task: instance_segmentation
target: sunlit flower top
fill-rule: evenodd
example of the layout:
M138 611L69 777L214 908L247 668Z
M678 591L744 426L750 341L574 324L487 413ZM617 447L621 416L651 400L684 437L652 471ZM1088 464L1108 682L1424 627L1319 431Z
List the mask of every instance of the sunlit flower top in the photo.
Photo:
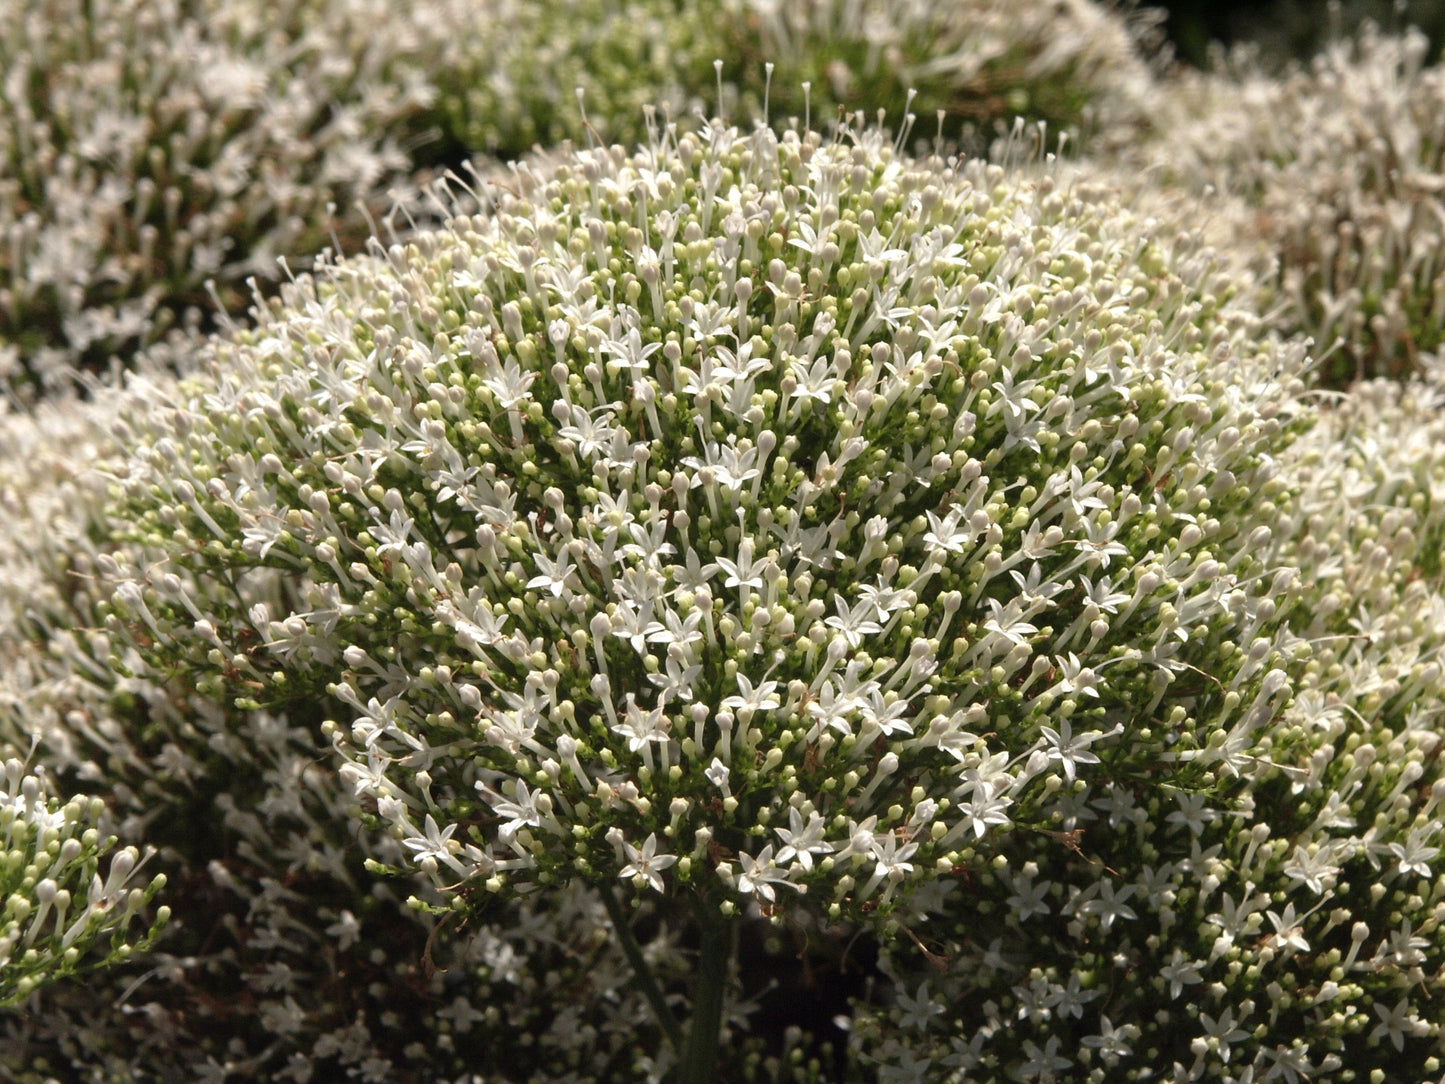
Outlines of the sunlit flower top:
M1085 182L1047 164L1028 171L902 157L878 130L745 135L717 124L696 135L660 134L638 153L596 149L478 195L489 211L297 282L254 331L215 343L209 368L120 426L133 455L115 468L117 554L97 562L115 590L111 628L203 691L277 709L322 703L356 801L456 898L582 878L772 910L805 897L834 916L887 911L920 882L1005 857L1014 834L1056 830L1071 795L1098 773L1145 789L1185 778L1198 789L1242 769L1239 752L1289 690L1270 642L1242 651L1292 582L1251 555L1279 490L1272 458L1296 410L1298 356L1252 339L1208 253L1132 218Z
M372 0L0 0L0 305L0 379L67 388L79 365L102 369L113 353L129 364L138 348L247 306L246 279L276 280L281 258L301 268L324 246L355 252L376 217L431 212L418 193L417 171L476 152L512 157L594 132L629 143L641 135L648 106L687 122L706 100L741 122L765 116L772 65L772 115L834 119L837 109L900 103L912 87L928 124L943 109L950 134L1022 114L1122 140L1142 122L1153 81L1124 17L1090 0L938 0L778 3L762 0L423 0L403 5Z

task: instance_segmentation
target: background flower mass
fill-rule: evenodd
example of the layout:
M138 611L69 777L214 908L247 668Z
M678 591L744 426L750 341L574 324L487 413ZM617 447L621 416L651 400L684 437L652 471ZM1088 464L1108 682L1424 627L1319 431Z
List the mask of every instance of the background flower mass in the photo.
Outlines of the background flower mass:
M1370 30L1279 76L1238 55L1206 74L1169 67L1149 19L1089 4L655 2L429 3L406 13L353 0L78 5L2 3L0 346L7 391L0 427L0 741L5 757L0 1069L13 1080L793 1081L1440 1080L1442 964L1442 488L1439 58L1421 35Z

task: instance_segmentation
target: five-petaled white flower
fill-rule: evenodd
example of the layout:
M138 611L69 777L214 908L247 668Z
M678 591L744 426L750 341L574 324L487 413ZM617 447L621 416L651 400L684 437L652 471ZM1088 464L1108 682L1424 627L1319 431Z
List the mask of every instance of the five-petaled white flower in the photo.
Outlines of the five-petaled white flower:
M640 849L627 842L623 844L628 862L619 872L619 879L631 879L639 887L645 883L661 894L666 889L660 872L672 866L678 861L675 855L657 853L658 841L655 833L650 833Z
M454 854L461 847L452 840L457 824L450 824L444 829L439 828L433 816L428 812L424 822L424 836L413 836L403 839L403 845L414 852L414 860L424 868L429 863L442 862L459 875L465 877L471 872Z
M796 861L809 871L813 870L813 855L831 853L835 848L824 839L825 824L821 816L815 811L811 812L805 824L797 807L789 807L789 828L773 828L784 844L777 852L776 861L780 864Z
M1078 764L1099 764L1099 758L1088 749L1092 743L1108 735L1098 732L1090 732L1074 737L1069 719L1061 721L1058 730L1045 726L1039 727L1046 745L1045 751L1049 760L1060 763L1069 782L1074 782Z
M767 844L756 857L743 852L738 856L742 871L738 878L738 890L770 903L777 899L773 885L783 885L797 889L802 887L790 882L787 870L775 864L772 844Z

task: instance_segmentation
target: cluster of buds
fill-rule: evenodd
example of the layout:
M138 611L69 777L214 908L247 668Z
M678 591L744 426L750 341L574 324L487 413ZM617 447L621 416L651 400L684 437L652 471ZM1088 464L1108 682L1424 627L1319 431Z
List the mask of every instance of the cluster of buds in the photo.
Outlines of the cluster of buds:
M1255 696L1270 654L1234 660L1220 624L1270 582L1230 555L1246 493L1274 488L1267 452L1287 431L1299 354L1250 346L1234 316L1217 312L1207 254L1170 255L1087 186L1060 187L1051 172L1007 186L1002 169L904 160L872 129L840 138L716 128L657 141L638 155L593 150L498 197L496 210L300 283L270 322L217 347L209 369L133 424L113 522L127 545L100 568L115 590L110 628L211 695L271 708L322 695L335 705L331 734L366 819L393 832L440 889L461 893L619 877L647 891L697 891L727 913L752 902L770 911L806 896L835 919L887 911L910 887L987 860L1023 824L1042 824L1101 759L1142 779L1167 764L1213 765L1211 730L1233 726L1232 704L1143 727L1189 666L1239 673L1240 690Z
M388 18L385 34L374 34L376 17L391 8L364 0L289 0L285 4L164 2L47 0L0 7L0 159L7 163L0 187L0 355L7 379L63 387L81 364L94 368L168 335L203 327L218 300L230 312L245 309L248 276L276 277L279 257L302 261L327 244L357 245L368 232L362 201L384 214L386 188L404 180L413 166L401 140L422 134L434 92L416 70L426 37L399 17Z
M73 799L63 805L50 795L43 776L13 758L3 764L5 791L0 796L0 892L5 900L0 917L0 1007L26 999L36 987L90 966L102 966L124 960L135 951L144 951L169 918L169 908L159 907L149 928L138 938L130 937L132 923L166 883L160 874L142 888L131 883L143 860L134 846L111 852L103 878L100 871L102 857L116 845L116 836L102 836L96 825L106 809L102 799ZM88 958L90 951L108 936L109 949L99 961Z

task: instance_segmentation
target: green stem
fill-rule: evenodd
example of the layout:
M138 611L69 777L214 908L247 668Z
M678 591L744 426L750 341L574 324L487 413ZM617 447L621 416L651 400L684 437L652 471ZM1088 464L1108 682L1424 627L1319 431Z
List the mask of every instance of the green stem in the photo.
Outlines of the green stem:
M686 1045L679 1068L678 1084L709 1084L716 1080L719 1040L723 1013L724 992L732 946L732 929L730 923L704 902L698 901L697 911L700 933L699 953L693 999L693 1011Z
M684 1037L681 1027L673 1014L639 945L632 933L628 917L610 884L604 884L599 887L599 893L619 939L621 946L633 969L640 987L651 1006L669 1040L680 1056L684 1048Z

